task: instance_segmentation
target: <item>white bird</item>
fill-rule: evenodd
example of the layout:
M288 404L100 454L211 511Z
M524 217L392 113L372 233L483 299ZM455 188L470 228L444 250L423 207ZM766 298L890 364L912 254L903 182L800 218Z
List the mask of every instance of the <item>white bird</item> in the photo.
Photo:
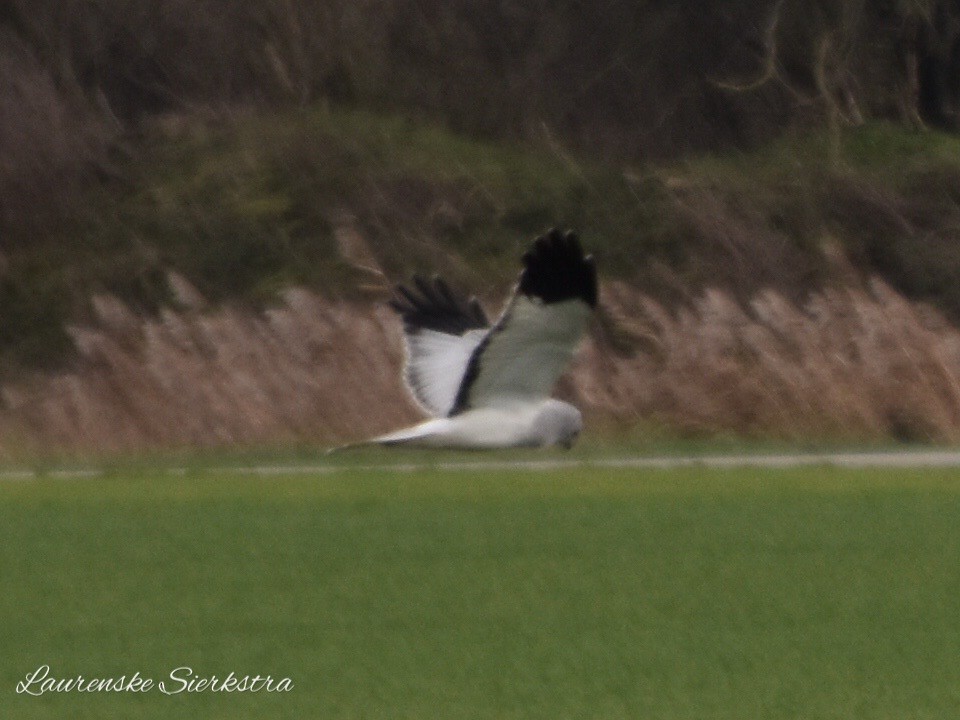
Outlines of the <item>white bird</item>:
M476 298L457 298L439 276L430 281L414 275L412 289L400 284L390 305L403 319L406 351L405 381L413 397L433 419L358 443L473 449L552 446L571 447L583 428L581 412L573 405L548 397L583 335L597 301L597 276L593 256L585 256L575 233L552 230L537 239L522 259L524 266L512 296L492 327Z

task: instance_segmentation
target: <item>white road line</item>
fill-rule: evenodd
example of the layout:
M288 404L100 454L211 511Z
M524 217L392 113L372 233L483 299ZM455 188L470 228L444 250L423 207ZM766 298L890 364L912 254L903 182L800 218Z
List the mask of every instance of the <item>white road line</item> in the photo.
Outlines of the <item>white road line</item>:
M890 451L886 452L861 452L774 454L707 455L701 456L644 456L619 458L526 460L455 461L431 463L367 465L317 466L316 471L413 471L431 469L460 471L513 470L547 471L574 468L667 469L688 467L727 468L753 467L766 468L790 468L816 466L859 468L960 468L960 451Z
M217 466L191 468L183 466L160 467L160 472L173 476L183 476L189 473L267 477L298 475L323 475L336 473L371 472L411 473L430 470L457 471L520 471L543 472L577 468L644 469L665 469L695 467L716 468L760 468L783 469L814 466L849 468L960 468L960 450L917 450L909 451L809 453L663 456L645 456L584 459L544 459L393 462L352 464L258 465ZM24 481L46 478L65 480L99 478L108 475L107 469L91 467L67 468L41 470L18 468L0 469L0 481Z
M66 468L62 469L56 469L48 471L48 475L52 478L59 479L83 479L99 477L103 476L105 472L103 469L91 468Z
M12 481L31 480L37 478L37 473L32 470L24 470L12 469L10 470L0 471L0 481Z
M785 468L812 466L827 466L861 468L888 468L960 467L960 451L891 451L879 452L711 455L697 456L645 456L614 458L575 459L477 460L404 463L277 466L261 466L218 468L216 472L257 475L312 474L360 471L411 472L435 469L450 471L477 471L492 470L545 471L579 468L665 469L699 466L711 468L736 468L740 467Z

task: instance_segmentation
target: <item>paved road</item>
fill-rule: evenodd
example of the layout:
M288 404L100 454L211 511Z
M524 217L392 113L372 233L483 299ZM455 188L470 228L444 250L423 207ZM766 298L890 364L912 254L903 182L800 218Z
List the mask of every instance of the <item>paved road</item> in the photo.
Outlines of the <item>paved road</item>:
M852 468L960 468L960 451L944 450L909 450L909 451L787 453L779 454L725 454L674 456L645 456L586 459L565 459L561 458L508 460L482 459L459 461L421 462L385 461L381 463L356 465L343 463L296 465L229 465L198 469L199 472L261 476L344 473L353 471L414 472L431 468L456 471L498 470L545 471L578 468L666 469L683 467L732 468L744 467L787 468L809 466L826 466ZM94 467L78 467L41 471L30 469L14 469L0 470L0 481L29 480L44 477L55 479L72 480L103 476L107 471ZM168 474L179 475L187 472L186 468L173 466L165 469Z
M808 466L826 466L860 468L883 467L921 468L926 467L960 467L960 451L892 451L888 452L847 452L825 453L706 455L674 456L645 456L580 459L477 460L430 463L385 463L381 465L363 465L362 469L381 469L397 471L415 471L429 467L453 470L500 470L513 469L534 471L589 467L636 469L663 469L700 466L714 468L758 467L785 468ZM243 469L255 473L282 472L283 468L261 468ZM315 466L315 470L330 472L350 466Z

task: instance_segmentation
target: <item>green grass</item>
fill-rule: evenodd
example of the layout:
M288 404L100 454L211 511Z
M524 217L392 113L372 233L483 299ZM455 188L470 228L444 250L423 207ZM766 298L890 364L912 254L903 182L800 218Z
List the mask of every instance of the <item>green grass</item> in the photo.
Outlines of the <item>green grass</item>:
M64 363L71 349L64 324L89 320L91 294L112 292L141 311L172 304L166 272L175 268L213 301L259 307L277 301L278 291L298 283L332 296L371 299L365 286L378 281L340 255L334 231L346 219L367 240L389 283L415 272L441 273L471 291L505 292L515 276L518 256L536 234L553 225L575 227L598 258L605 282L621 277L667 298L723 283L749 293L767 285L798 295L833 277L821 250L825 239L844 248L858 271L881 274L896 287L960 314L955 243L960 172L957 139L939 132L919 133L881 122L849 129L836 139L821 131L789 134L752 151L715 153L659 163L620 164L579 157L545 140L524 144L466 136L421 118L319 106L281 112L243 114L213 120L187 115L156 122L131 141L130 152L117 159L117 176L87 188L84 205L58 233L10 249L0 287L0 375ZM757 267L742 264L742 258L757 258Z
M0 486L0 614L0 695L10 717L439 718L940 718L955 715L960 702L960 473L955 471L713 470L695 469L651 472L586 469L560 472L343 471L256 479L197 470L183 476L124 471L100 479L9 481ZM59 676L140 674L161 680L176 666L191 665L200 675L261 673L292 678L293 691L277 694L16 695L15 685L44 662Z
M277 288L295 281L326 289L327 293L350 295L359 280L338 253L332 235L339 216L349 212L387 270L396 275L437 268L437 246L474 266L479 278L495 270L515 270L517 252L536 234L555 224L576 226L605 245L649 244L636 238L650 216L617 167L569 161L548 149L467 137L427 121L355 110L316 108L294 112L239 118L230 123L210 126L197 122L169 136L158 136L138 168L145 178L139 190L119 199L119 223L104 223L93 231L123 237L135 228L155 250L159 261L179 268L215 299L238 297L264 300Z

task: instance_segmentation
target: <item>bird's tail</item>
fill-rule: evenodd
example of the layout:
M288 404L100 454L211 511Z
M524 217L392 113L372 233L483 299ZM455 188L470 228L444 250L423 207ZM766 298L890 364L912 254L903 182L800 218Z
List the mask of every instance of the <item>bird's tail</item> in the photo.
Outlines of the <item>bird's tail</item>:
M365 440L334 447L326 451L327 455L358 448L377 445L382 446L397 446L422 442L436 435L436 420L423 422L417 425Z
M387 447L392 447L398 445L406 445L428 437L431 433L424 430L421 424L376 437L330 448L325 454L330 455L348 450L353 450L363 447L370 447L374 445L381 445Z
M332 455L373 444L372 441L366 440L368 441L362 441L351 443L341 445L329 448L324 452L326 456Z

